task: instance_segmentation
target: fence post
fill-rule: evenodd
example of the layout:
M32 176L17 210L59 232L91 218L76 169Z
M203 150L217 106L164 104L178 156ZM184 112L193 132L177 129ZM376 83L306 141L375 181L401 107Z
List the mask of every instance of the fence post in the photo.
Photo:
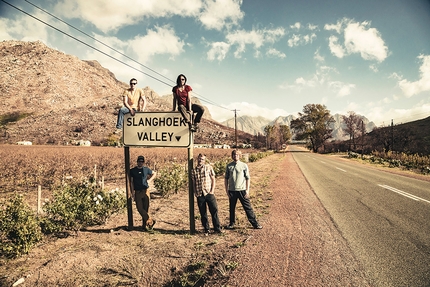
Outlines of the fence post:
M38 185L38 189L37 202L37 214L40 214L41 212L41 185Z

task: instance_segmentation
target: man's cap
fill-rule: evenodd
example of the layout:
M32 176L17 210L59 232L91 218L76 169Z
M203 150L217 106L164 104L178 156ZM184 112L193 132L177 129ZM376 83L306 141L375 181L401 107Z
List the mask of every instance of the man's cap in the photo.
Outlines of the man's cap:
M144 161L145 161L145 160L144 156L140 155L139 157L138 155L137 161L141 160Z

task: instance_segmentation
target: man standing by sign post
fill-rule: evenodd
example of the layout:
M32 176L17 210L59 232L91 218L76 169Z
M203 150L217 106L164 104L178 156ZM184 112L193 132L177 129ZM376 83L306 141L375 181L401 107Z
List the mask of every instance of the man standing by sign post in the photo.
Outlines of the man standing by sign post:
M130 170L131 185L132 189L132 195L136 203L136 206L139 212L142 217L142 225L143 231L147 231L148 228L152 229L156 221L149 216L149 208L150 200L149 187L148 180L154 176L154 172L150 169L144 165L145 158L142 156L138 156L137 162L137 166Z

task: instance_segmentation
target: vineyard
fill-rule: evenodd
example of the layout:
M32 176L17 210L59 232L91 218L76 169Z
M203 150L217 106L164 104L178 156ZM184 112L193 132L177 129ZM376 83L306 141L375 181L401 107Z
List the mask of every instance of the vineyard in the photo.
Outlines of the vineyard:
M56 146L21 146L3 145L0 150L0 162L2 166L0 173L0 192L5 193L16 191L34 191L40 184L44 190L60 185L68 180L81 181L103 181L107 185L124 180L124 152L123 148L107 147L78 147ZM130 167L134 166L137 155L145 155L146 165L154 170L165 169L174 164L186 167L188 155L186 148L130 148ZM229 159L231 150L217 149L194 149L195 158L200 152L206 154L209 162L216 162L223 159Z

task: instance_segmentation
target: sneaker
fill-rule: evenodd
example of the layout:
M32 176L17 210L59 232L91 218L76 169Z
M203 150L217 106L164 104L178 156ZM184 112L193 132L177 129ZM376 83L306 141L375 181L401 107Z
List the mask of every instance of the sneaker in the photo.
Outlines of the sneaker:
M152 230L155 224L156 224L156 220L153 219L152 222L153 223L147 226Z
M218 229L214 231L215 233L220 234L224 233L225 232L221 229Z
M204 230L204 235L207 236L209 235L210 231L208 230Z
M258 224L258 225L252 227L255 229L262 229L263 227L262 226Z
M226 226L226 229L234 229L234 224L228 224L230 225Z

